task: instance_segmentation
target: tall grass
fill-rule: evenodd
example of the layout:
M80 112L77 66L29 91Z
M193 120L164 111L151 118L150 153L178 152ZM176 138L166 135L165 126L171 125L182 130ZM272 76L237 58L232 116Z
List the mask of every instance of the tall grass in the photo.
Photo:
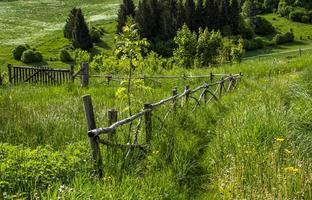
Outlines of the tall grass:
M104 178L100 181L93 177L89 165L84 164L89 157L85 122L81 98L85 94L92 94L98 128L107 125L107 109L114 108L119 111L119 119L127 117L127 104L122 92L122 84L115 83L109 86L93 80L89 88L83 90L77 84L55 87L49 87L32 85L4 86L0 89L0 107L1 111L0 124L1 139L0 152L0 197L5 191L7 196L17 194L31 199L190 199L278 199L311 198L311 93L311 70L307 70L311 64L312 60L308 55L300 59L284 60L269 60L261 62L251 62L210 69L197 69L186 71L179 69L173 69L167 74L190 74L231 73L244 72L244 78L235 91L226 95L217 103L202 106L195 113L191 113L192 101L188 108L179 106L175 112L170 112L166 120L162 123L163 117L171 107L167 106L155 111L153 115L153 140L148 152L133 150L127 155L128 150L102 147L104 163ZM133 111L139 111L145 102L154 102L171 95L172 88L177 85L180 93L184 86L188 84L192 87L202 84L204 80L163 80L134 83L133 94ZM44 158L36 156L42 147L46 159L52 159L47 165L61 165L52 174L61 172L61 178L55 180L45 176L35 175L41 171L49 175L49 167L45 167ZM126 143L132 140L133 130L129 136L128 127L119 128L114 138L118 143ZM19 151L18 144L24 149L25 160L13 155ZM15 166L19 171L19 177L10 172L10 166ZM145 137L141 128L139 142L143 144ZM56 156L60 154L64 156L59 163ZM34 163L39 167L29 167L29 163ZM73 151L76 144L79 152ZM136 126L137 120L132 127Z

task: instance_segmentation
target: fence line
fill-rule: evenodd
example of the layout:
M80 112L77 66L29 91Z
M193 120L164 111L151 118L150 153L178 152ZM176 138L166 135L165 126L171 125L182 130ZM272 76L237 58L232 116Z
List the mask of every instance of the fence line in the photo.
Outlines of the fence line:
M172 103L172 111L176 110L176 104L178 100L183 99L183 105L187 105L190 99L195 100L195 105L191 112L193 112L201 105L202 101L206 104L214 100L218 101L224 92L232 91L236 86L238 81L243 77L242 73L233 75L229 74L224 76L220 80L210 84L203 84L191 90L189 86L185 86L184 93L178 94L176 87L172 91L172 96L151 104L145 103L142 111L141 111L117 122L117 110L110 110L108 114L109 118L109 127L97 128L96 129L94 113L91 96L87 95L82 97L84 103L85 113L88 129L88 134L92 151L94 166L97 171L99 177L101 178L103 173L102 158L99 146L100 144L122 148L129 148L127 156L132 148L138 148L144 150L150 143L153 137L152 130L152 112L156 109L170 102ZM124 144L118 144L110 141L119 127L131 123L139 118L139 123L135 129L134 138L132 143ZM142 118L144 118L146 144L137 144L139 130L142 122ZM104 140L100 138L100 134L108 134L108 140ZM201 91L202 91L198 99L191 95ZM163 116L162 122L166 119L171 109ZM217 86L216 91L211 91L211 87ZM211 95L210 99L207 98L208 95Z
M20 66L16 66L9 64L8 67L8 75L9 81L11 84L26 83L41 83L49 85L56 85L66 83L72 80L72 68L70 69L54 69L46 67L38 67Z
M287 54L291 55L293 53L298 53L299 56L303 56L301 55L306 51L311 51L312 49L312 48L300 48L296 50L295 50L280 52L268 54L262 54L255 56L253 56L242 58L243 61L246 61L255 59L259 59L267 57L277 56Z

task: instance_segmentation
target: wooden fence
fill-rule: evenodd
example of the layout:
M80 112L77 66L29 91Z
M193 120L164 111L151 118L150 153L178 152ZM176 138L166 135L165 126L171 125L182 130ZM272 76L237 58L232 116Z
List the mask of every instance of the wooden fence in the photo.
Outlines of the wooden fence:
M213 83L200 85L196 88L192 89L188 86L185 86L183 93L179 94L176 87L172 91L172 96L161 100L158 102L151 104L146 103L141 111L127 118L117 121L117 111L112 109L108 111L108 127L98 128L97 129L91 96L87 95L82 97L84 105L86 119L90 144L91 145L92 157L94 161L95 168L99 177L101 178L103 174L103 165L101 152L99 144L121 148L125 148L128 149L128 154L132 148L138 148L145 151L153 137L152 122L152 112L163 105L171 103L172 109L168 110L166 114L161 118L165 120L171 110L175 111L178 100L183 99L183 105L187 105L190 100L194 100L195 104L192 110L193 113L201 104L206 104L214 100L217 102L224 92L232 91L236 86L238 82L243 76L240 72L240 74L230 75L223 75L221 79ZM133 122L135 120L139 121L136 127L135 127L133 140L131 143L121 144L114 142L113 137L117 132L117 128ZM145 144L138 144L138 135L142 122L144 122L145 138ZM100 138L101 134L108 134L108 139L104 140ZM195 94L201 92L198 98L194 97ZM215 87L214 91L211 87Z

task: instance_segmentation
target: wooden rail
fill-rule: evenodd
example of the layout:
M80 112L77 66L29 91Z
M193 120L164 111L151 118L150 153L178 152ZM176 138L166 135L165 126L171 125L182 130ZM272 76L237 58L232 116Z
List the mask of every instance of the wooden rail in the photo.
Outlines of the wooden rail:
M117 111L111 109L108 114L109 118L109 127L97 128L95 126L95 120L91 97L89 94L82 97L84 104L88 128L88 134L92 150L93 159L95 162L99 177L102 177L102 160L99 145L100 144L122 148L129 148L128 154L131 148L145 149L148 146L137 144L138 130L141 124L142 118L144 118L146 144L149 145L153 137L152 130L152 111L170 102L173 104L172 109L176 110L176 104L179 99L183 99L183 104L187 105L190 99L194 99L196 102L195 106L191 111L195 111L201 103L202 99L206 104L213 100L218 100L224 92L228 92L233 90L238 82L243 76L240 72L240 74L231 74L223 76L220 80L210 84L206 83L193 89L188 86L186 86L182 94L178 94L176 87L172 91L172 96L151 104L144 104L143 110L124 119L117 121ZM107 140L100 139L100 134L108 134L110 140L116 132L117 128L127 124L132 123L139 118L139 122L135 130L135 136L132 143L124 144L117 144ZM200 91L202 91L198 99L193 96L192 95ZM216 86L216 91L211 91L212 86ZM166 119L169 113L169 110L163 118ZM211 95L211 99L207 99L207 95ZM225 87L227 83L229 86ZM217 97L219 92L219 98Z

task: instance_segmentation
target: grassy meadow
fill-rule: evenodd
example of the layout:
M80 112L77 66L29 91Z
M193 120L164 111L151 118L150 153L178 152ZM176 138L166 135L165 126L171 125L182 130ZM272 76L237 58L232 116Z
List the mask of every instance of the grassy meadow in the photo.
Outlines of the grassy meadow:
M104 159L104 177L102 181L92 178L88 140L81 97L85 94L91 94L94 102L97 126L107 126L107 110L113 108L118 109L120 119L127 116L127 100L118 94L123 86L117 83L108 86L93 79L89 88L83 90L78 83L55 87L49 87L34 85L2 86L0 100L1 117L0 119L1 143L0 147L1 171L0 191L4 198L28 197L32 199L201 199L280 199L311 198L311 126L311 81L312 72L310 68L312 59L309 55L300 58L286 59L271 59L260 61L249 61L245 63L225 66L208 70L202 69L188 70L189 74L227 73L244 72L244 77L234 92L226 94L219 103L212 103L207 106L203 105L193 115L189 109L179 107L176 113L170 113L164 124L159 123L159 119L170 107L166 106L153 114L153 140L149 152L131 151L127 157L127 152L113 148L102 148ZM171 95L171 89L177 85L180 92L186 84L194 87L210 80L173 80L169 81L148 81L147 83L137 82L133 90L133 111L140 110L144 102L153 102ZM116 140L123 144L132 140L126 127L117 130ZM167 74L181 74L185 72L174 68ZM144 141L144 135L141 129L139 141Z
M4 85L0 85L0 199L26 199L34 200L127 199L131 200L144 199L198 199L202 200L223 199L312 199L312 68L312 57L308 51L300 56L276 57L247 60L241 63L231 64L208 68L184 69L177 67L157 66L161 75L197 75L215 73L235 74L241 72L245 75L233 92L225 93L219 101L200 106L193 114L191 111L196 102L191 99L188 105L178 104L176 110L169 104L153 111L153 139L147 151L132 150L101 146L104 176L101 181L96 177L92 163L82 98L86 94L92 95L97 127L106 127L108 123L108 110L117 109L119 120L128 117L127 81L113 81L109 86L104 79L91 78L89 87L81 88L79 81L59 86L34 85L30 84L10 85L5 77ZM11 49L18 44L26 43L42 52L45 60L43 64L55 67L65 67L69 65L56 60L60 49L69 45L69 41L63 38L62 27L70 9L74 6L81 7L89 24L104 28L105 32L101 42L95 46L95 50L110 54L114 45L116 11L120 0L94 0L88 1L74 0L0 1L0 23L0 69L6 72L6 63L23 64L11 58ZM138 81L133 81L131 97L133 113L140 111L145 103L153 103L172 95L172 88L177 87L180 94L188 84L192 89L204 83L210 83L210 78L204 79L169 79ZM307 38L312 32L312 25L306 25L290 22L273 14L264 15L282 32L287 32L292 27L296 37L295 43L257 51L247 52L246 56L255 56L264 53L277 53L294 49L311 47L312 41ZM135 130L139 123L137 119L132 125L119 128L113 138L114 142L125 144L133 141ZM140 144L145 144L144 123L138 131L138 140ZM150 67L158 64L155 57L153 62L148 60L141 65ZM142 75L138 70L133 75Z

